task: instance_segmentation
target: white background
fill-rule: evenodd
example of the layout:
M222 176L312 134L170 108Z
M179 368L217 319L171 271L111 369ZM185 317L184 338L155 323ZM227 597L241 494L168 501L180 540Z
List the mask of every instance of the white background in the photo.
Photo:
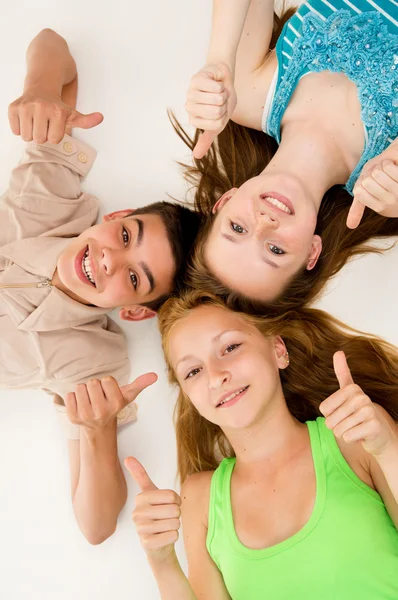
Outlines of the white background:
M189 79L204 61L210 26L211 0L153 0L149 2L134 0L93 1L17 0L0 9L0 49L1 75L0 108L0 167L1 184L5 190L10 172L19 159L23 143L8 130L7 105L20 95L25 71L24 56L29 41L44 27L52 27L67 39L78 66L80 86L78 108L84 112L101 111L105 116L104 123L92 131L75 131L75 135L98 150L97 160L84 184L85 189L102 199L103 212L139 206L165 198L167 193L182 198L186 191L174 160L187 158L188 154L167 120L166 107L174 108L186 124L183 108ZM5 600L109 600L156 599L158 594L130 518L137 489L129 480L129 496L115 535L101 546L91 547L81 535L74 520L70 499L66 445L60 432L50 400L40 391L0 392L0 597ZM128 335L134 376L152 370L159 373L159 382L139 398L139 422L125 429L119 436L120 456L135 455L143 463L158 486L174 487L176 470L172 412L175 393L167 384L155 321L125 326ZM383 336L398 345L397 301L398 297L397 271L398 249L381 256L368 256L349 264L331 286L321 305L349 324Z

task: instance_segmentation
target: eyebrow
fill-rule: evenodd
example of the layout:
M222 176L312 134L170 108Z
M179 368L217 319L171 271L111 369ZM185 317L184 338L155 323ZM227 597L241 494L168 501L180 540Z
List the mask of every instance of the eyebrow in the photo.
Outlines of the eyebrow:
M154 289L156 284L152 273L146 263L142 262L139 263L139 264L141 268L144 272L148 280L150 285L150 289L148 293L151 293Z
M265 262L274 268L279 268L279 265L278 265L272 261L267 258L268 257L263 257L263 261Z
M139 265L144 272L148 280L150 287L148 294L152 293L156 285L154 277L151 271L146 263L140 261ZM135 220L138 226L138 230L136 242L135 246L138 247L140 246L143 240L144 234L144 223L141 219L137 218Z
M227 239L233 243L238 243L236 238L235 238L230 235L223 233L222 232L222 236Z
M141 244L143 240L144 230L144 224L142 220L138 218L134 219L136 220L138 227L138 232L136 242L136 247L139 247Z
M238 243L237 239L228 234L222 233L222 236L227 239L233 243ZM264 257L263 260L265 262L274 268L279 268L279 265L270 260L266 257Z

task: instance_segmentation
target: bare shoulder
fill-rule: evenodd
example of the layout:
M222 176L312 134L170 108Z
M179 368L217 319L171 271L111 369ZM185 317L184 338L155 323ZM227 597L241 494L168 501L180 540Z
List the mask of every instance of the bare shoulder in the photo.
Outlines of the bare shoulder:
M207 520L211 482L214 471L205 471L190 475L184 482L181 489L182 511L189 519L189 514L195 513L202 518L202 522L207 526Z

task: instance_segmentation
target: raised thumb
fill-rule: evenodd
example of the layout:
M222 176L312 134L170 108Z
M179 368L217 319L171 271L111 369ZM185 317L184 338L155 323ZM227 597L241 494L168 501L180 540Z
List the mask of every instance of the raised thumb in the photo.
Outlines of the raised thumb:
M94 127L98 125L102 122L104 118L102 114L98 112L87 114L82 114L77 111L73 111L67 121L67 125L78 128L89 129Z
M137 484L140 488L142 492L157 490L157 486L153 483L146 471L139 461L133 457L129 457L125 459L124 463L126 467Z
M127 403L134 401L139 394L146 388L156 382L158 378L156 374L157 373L149 372L138 377L131 383L121 387L120 389Z
M365 206L358 200L354 198L349 211L346 222L347 228L354 229L358 227L360 223L365 210Z
M206 131L201 134L196 145L195 146L193 152L193 157L196 159L202 159L206 154L210 148L217 136L217 133L212 132Z

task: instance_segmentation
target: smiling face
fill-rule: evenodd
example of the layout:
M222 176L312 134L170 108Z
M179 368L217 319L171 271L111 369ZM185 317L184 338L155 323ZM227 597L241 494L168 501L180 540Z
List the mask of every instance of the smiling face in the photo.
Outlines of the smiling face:
M126 308L121 313L121 317L126 319L133 318L134 307L140 304L150 302L161 296L170 292L175 271L175 264L165 227L160 217L154 213L125 217L133 211L128 210L106 215L103 223L93 226L74 239L58 259L57 268L57 285L72 297L83 303L111 309L122 306Z
M210 305L204 305L193 310L173 326L169 336L168 357L180 386L201 415L209 421L218 425L224 430L248 427L258 421L269 409L271 404L283 401L283 394L278 370L287 366L285 345L280 338L266 339L256 327L237 314L224 308Z
M275 299L283 290L293 276L301 270L314 268L320 253L322 245L320 237L314 234L317 217L317 212L312 203L305 200L305 196L300 184L292 179L283 178L283 186L279 177L264 174L249 180L238 189L230 190L218 201L213 209L217 214L205 247L205 261L212 273L228 287L253 299L265 302ZM283 190L283 194L272 190Z

